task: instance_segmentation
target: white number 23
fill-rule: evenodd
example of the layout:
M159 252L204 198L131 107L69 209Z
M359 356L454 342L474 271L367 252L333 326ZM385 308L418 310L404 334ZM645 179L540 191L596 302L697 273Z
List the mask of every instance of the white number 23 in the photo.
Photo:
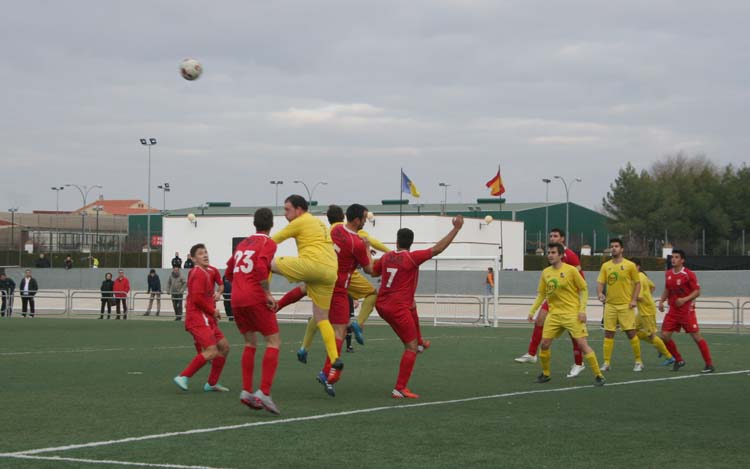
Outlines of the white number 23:
M235 252L235 266L233 272L235 273L239 272L248 273L252 272L254 265L252 260L252 256L254 255L255 251L250 250L240 251L239 250Z

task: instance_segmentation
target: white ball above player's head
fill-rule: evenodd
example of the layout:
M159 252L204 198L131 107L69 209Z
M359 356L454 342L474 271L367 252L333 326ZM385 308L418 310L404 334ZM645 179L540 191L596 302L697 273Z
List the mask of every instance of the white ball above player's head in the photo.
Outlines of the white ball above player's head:
M198 79L202 73L203 68L199 61L195 59L191 58L187 58L182 61L180 65L180 72L183 78L187 80L192 81Z
M369 212L369 210L366 217L368 221L372 221L375 217L375 214L373 212Z
M490 215L486 215L488 216L485 216L484 220L486 224L490 224L493 220L493 217Z

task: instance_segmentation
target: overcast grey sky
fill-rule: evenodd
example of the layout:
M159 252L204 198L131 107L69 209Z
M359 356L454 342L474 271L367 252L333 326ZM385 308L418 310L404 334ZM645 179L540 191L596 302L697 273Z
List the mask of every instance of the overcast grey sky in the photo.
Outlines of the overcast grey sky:
M152 187L167 180L172 185L167 207L186 207L206 201L230 201L235 205L273 205L272 178L286 181L279 193L304 192L293 180L329 182L314 195L321 203L376 202L398 197L400 166L422 191L421 203L440 202L443 194L438 182L451 184L447 200L469 202L489 194L484 186L501 163L508 202L544 201L543 177L583 178L572 190L571 200L596 208L619 170L627 161L642 169L671 152L702 153L719 164L747 162L750 56L747 1L459 1L200 1L40 1L4 2L0 31L4 60L0 70L1 208L20 206L22 211L54 209L55 197L49 186L67 183L103 184L105 198L147 198L147 150L139 144L139 137L158 137L152 156ZM196 82L183 81L177 69L184 57L198 58L206 70ZM66 189L61 195L61 209L80 207L80 194ZM550 185L550 200L565 200L561 183ZM152 190L152 204L161 209L161 192Z

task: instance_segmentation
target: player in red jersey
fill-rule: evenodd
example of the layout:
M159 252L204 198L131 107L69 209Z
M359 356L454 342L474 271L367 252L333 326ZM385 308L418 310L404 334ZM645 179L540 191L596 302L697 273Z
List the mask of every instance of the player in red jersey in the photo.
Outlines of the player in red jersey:
M405 349L401 359L398 377L392 393L392 398L418 398L419 396L408 389L407 385L416 361L418 342L417 326L411 311L415 301L414 297L418 283L419 266L423 263L442 252L451 244L463 225L463 217L459 215L452 220L453 227L449 233L431 248L417 251L409 251L414 239L414 232L406 227L397 231L397 249L383 255L374 265L374 275L383 275L376 305L379 314L393 329L403 343Z
M331 230L331 236L338 261L338 275L333 294L329 314L329 319L334 329L337 349L340 354L350 321L348 294L349 283L355 270L360 266L367 273L372 274L372 259L370 253L369 245L357 234L364 226L367 219L367 208L359 204L351 204L346 211L346 224L336 224ZM323 368L318 377L318 381L322 384L329 395L336 396L332 385L340 379L341 369L332 369L330 359L327 358Z
M264 408L275 415L281 413L271 398L270 394L279 359L280 336L275 312L277 308L276 302L270 291L269 282L270 266L278 245L268 236L273 225L273 214L269 208L260 208L254 214L254 225L257 232L239 243L227 264L225 275L232 285L231 307L234 313L235 323L245 340L245 344L241 364L243 388L240 395L240 402L256 410ZM261 333L267 342L262 364L261 387L253 394L253 381L254 365L257 343L255 331Z
M217 383L229 352L229 344L218 326L219 313L215 306L214 284L215 280L209 262L208 253L204 244L196 244L191 248L190 253L195 265L189 276L185 328L193 337L196 347L200 347L200 351L183 371L173 379L176 385L186 392L188 388L188 378L192 377L206 362L211 361L211 370L207 382L204 386L204 391L208 392L213 391L225 392L230 390Z
M542 334L546 318L549 310L546 300L541 307L535 321L533 316L528 317L529 322L536 322L534 328L527 352L523 355L515 359L516 362L523 363L536 363L537 359L537 352L542 339ZM585 368L583 364L583 355L576 340L571 337L573 347L574 363L566 377L571 378L578 376ZM576 268L585 279L579 257L570 249L566 247L562 259L563 262ZM565 247L565 232L558 228L553 228L549 233L549 242L562 244Z
M702 373L711 373L715 371L708 344L700 334L695 311L695 300L700 294L700 287L696 275L689 269L683 266L687 256L683 250L675 249L672 253L672 269L665 271L665 287L658 304L658 309L664 312L664 301L668 300L669 309L663 320L661 332L662 339L669 352L674 356L675 360L672 371L678 371L685 363L677 348L676 344L672 339L672 332L678 332L682 329L690 334L700 350L705 363Z

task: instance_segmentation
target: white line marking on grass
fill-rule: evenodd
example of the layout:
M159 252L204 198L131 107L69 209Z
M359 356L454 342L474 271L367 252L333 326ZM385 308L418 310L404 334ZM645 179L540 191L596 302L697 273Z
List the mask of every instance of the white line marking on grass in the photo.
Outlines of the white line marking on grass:
M206 466L185 465L150 463L143 463L126 461L110 460L83 459L79 458L72 458L53 456L34 456L18 454L4 454L0 453L0 457L4 457L21 459L54 461L77 462L81 463L96 464L121 465L126 466L153 467L166 468L189 469L226 469Z
M506 393L449 400L385 406L292 418L247 423L241 424L148 435L111 440L36 449L10 453L0 453L0 456L30 455L95 447L165 438L177 436L201 434L221 431L290 423L325 419L343 416L378 412L382 411L463 403L484 400L557 392L565 392L584 389L591 389L592 385L580 385L570 387L524 391L519 391ZM697 374L609 383L605 387L678 380L690 379L715 376L723 376L750 373L750 370L741 370L710 374Z

